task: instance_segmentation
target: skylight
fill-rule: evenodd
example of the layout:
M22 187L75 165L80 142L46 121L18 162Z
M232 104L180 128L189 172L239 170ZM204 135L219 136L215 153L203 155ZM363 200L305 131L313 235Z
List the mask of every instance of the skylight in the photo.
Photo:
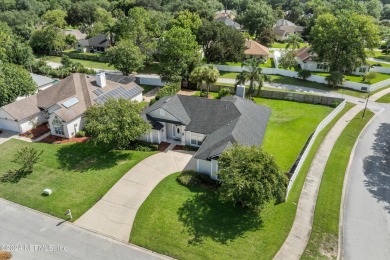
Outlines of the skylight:
M79 101L77 98L74 97L68 100L61 104L65 107L68 108L80 102Z

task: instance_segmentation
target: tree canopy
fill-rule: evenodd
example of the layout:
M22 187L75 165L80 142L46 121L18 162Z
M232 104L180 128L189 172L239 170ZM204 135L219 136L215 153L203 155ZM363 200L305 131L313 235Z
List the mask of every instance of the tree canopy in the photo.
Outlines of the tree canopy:
M142 68L145 57L141 52L140 48L132 43L131 41L122 41L115 46L108 49L106 53L106 58L110 65L112 65L121 72L125 75L135 72Z
M121 98L119 99L108 99L105 103L92 106L88 108L84 115L85 123L84 130L85 128L86 133L92 137L92 143L108 149L116 149L127 146L130 142L134 140L151 129L150 124L147 123L141 118L140 113L142 109L142 105L136 101L132 101Z
M33 94L36 92L37 88L36 84L35 84L27 70L20 66L10 63L0 63L0 106L3 106L7 104L11 103L15 101L17 97L22 96Z
M247 207L257 210L261 209L269 202L274 200L278 203L283 202L285 197L288 179L286 175L281 172L273 157L265 152L259 147L254 146L250 147L246 146L234 145L233 147L223 152L218 161L218 177L221 181L221 185L218 191L222 199Z
M311 36L312 40L311 45L313 51L318 54L319 61L327 62L331 71L348 72L365 62L367 57L365 48L372 49L379 43L378 28L372 20L372 18L349 11L342 11L337 16L329 13L321 15L317 18L316 22L311 32Z

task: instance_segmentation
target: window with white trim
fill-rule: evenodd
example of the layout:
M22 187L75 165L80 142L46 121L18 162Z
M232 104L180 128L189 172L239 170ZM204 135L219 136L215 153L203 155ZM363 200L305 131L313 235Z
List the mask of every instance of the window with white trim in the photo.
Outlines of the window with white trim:
M366 68L365 67L361 67L360 69L359 67L359 73L366 73Z
M200 146L201 146L205 138L205 136L203 134L191 133L191 145Z
M54 128L55 133L58 135L64 135L64 128L62 123L61 120L58 119L58 117L55 117L52 122L52 124Z
M327 64L321 63L317 63L317 69L324 70L326 70L328 68Z

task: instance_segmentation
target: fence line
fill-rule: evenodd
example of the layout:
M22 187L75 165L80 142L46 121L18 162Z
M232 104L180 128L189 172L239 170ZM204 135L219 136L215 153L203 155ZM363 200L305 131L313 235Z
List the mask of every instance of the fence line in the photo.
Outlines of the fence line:
M318 135L329 123L332 120L338 115L345 106L346 104L346 100L345 100L331 112L317 127L304 151L302 155L299 159L299 161L296 167L293 172L289 182L286 195L286 200L288 196L292 186L306 159L308 154L316 139Z

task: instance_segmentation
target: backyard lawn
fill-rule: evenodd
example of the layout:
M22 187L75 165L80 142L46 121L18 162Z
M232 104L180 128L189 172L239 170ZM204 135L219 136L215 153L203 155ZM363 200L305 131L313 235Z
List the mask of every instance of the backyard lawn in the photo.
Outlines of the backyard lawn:
M390 67L390 64L386 63L377 62L370 60L366 60L367 63L371 65L378 64L382 65L380 66L383 67Z
M287 43L274 42L271 47L272 48L277 48L282 49L286 48ZM300 48L306 46L310 45L307 43L300 43Z
M78 59L70 59L73 61L81 63L84 66L88 68L92 68L106 70L115 70L115 68L107 63L105 62L94 61ZM48 59L49 57L48 61L59 63L61 62L61 57L55 56L49 56Z
M19 140L11 139L0 146L0 156L1 160L0 169L0 177L6 175L9 170L17 168L17 165L11 161L17 149L26 146L33 147L44 152L36 165L33 173L24 178L22 178L17 182L6 182L0 181L0 197L49 214L61 218L65 218L64 213L67 209L71 209L74 221L95 204L126 172L144 158L153 154L153 152L119 151L105 152L90 146L86 143L61 144L29 143ZM54 192L49 196L40 195L45 188L50 188Z
M175 180L178 174L171 175L164 179L152 192L137 213L130 238L130 242L179 259L272 259L285 240L291 228L295 215L297 202L305 179L307 170L315 153L326 134L341 116L350 109L351 105L348 106L319 134L305 164L297 178L295 183L286 202L278 205L268 204L259 215L245 210L239 207L234 207L229 203L223 203L218 200L215 192L206 188L188 188L178 184ZM281 117L279 122L272 120L270 124L288 124L289 119ZM273 131L277 128L267 128L267 131ZM294 126L294 122L290 122L290 126ZM285 129L287 133L293 129ZM284 139L279 137L278 142Z

